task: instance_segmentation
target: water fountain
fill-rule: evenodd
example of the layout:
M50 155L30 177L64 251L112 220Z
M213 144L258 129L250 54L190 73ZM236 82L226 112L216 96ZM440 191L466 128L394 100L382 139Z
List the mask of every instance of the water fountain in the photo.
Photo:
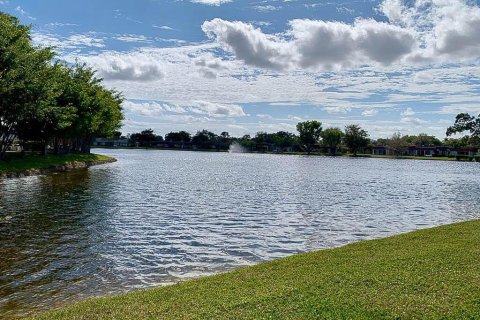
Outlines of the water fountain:
M229 148L229 153L244 153L248 151L239 143L235 141L235 142L232 143Z

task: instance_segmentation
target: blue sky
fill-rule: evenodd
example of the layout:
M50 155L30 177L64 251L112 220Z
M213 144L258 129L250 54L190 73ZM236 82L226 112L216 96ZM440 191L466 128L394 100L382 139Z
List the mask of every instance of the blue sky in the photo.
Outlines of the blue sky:
M70 1L0 0L0 10L19 17L23 23L32 25L34 43L43 46L55 46L60 59L68 62L83 61L95 68L108 86L122 91L126 99L124 106L126 117L122 131L126 133L152 128L161 135L176 130L196 131L204 128L216 132L227 131L236 136L264 131L272 132L280 130L295 131L295 124L300 120L316 119L322 121L325 127L342 127L355 122L365 127L373 138L390 136L394 133L413 134L424 132L442 137L458 112L480 113L480 9L478 1L448 0L360 0L356 1L280 0L247 1L205 0Z

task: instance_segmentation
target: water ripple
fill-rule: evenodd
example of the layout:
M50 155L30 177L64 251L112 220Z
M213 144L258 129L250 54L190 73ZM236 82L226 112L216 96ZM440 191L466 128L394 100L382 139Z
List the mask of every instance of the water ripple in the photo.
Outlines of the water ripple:
M168 284L188 278L206 275L310 250L333 247L360 240L386 236L420 228L480 217L480 186L478 180L480 164L470 163L262 155L130 150L100 151L119 159L117 163L67 173L0 181L0 317L9 318L28 314L72 302L85 297L105 295L157 285Z

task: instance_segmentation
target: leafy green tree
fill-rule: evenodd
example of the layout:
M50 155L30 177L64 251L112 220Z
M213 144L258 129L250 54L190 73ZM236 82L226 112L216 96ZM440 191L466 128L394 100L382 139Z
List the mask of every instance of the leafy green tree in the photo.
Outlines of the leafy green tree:
M464 147L468 147L470 143L470 138L467 136L463 136L465 137L457 138L445 138L443 144L443 145L448 146L450 146L454 148Z
M255 137L254 140L257 144L273 144L273 140L271 135L266 132L260 131L261 132L257 132Z
M414 145L418 147L427 146L438 146L442 145L442 143L437 137L429 135L425 133L420 133L419 135L407 136L402 137L405 143L406 144L410 145Z
M389 148L393 150L394 154L394 155L398 156L401 155L402 151L406 145L406 141L402 137L401 133L400 132L396 132L390 138L386 140L386 144Z
M350 152L357 156L359 150L368 146L370 141L368 133L358 125L352 124L354 125L349 125L345 127L344 144L349 148Z
M280 131L278 132L273 134L272 141L273 139L273 144L278 148L283 149L287 148L292 147L298 144L298 138L295 134L284 131Z
M254 142L250 135L244 135L237 141L239 142L241 146L250 151L251 151L254 149L255 145L255 140Z
M118 131L115 131L112 136L112 138L117 139L121 139L122 137L122 132Z
M48 66L44 68L44 74L42 84L47 95L33 108L29 112L27 117L20 118L17 123L17 131L18 135L22 140L27 141L36 140L43 146L42 151L43 155L47 153L47 148L50 144L54 146L55 153L59 152L60 141L65 139L65 130L72 126L73 122L76 118L77 108L69 101L64 99L63 94L65 89L64 86L69 80L69 69L63 65L57 63L52 66Z
M321 135L323 142L323 144L329 148L330 150L330 154L334 156L336 155L338 147L341 144L342 140L344 134L340 128L329 128L322 131Z
M221 133L220 136L225 139L226 139L230 138L230 134L227 132L225 131Z
M456 116L456 119L454 125L448 128L446 133L447 137L458 133L469 132L470 134L467 139L469 140L469 144L478 144L480 139L480 114L478 117L472 116L467 113L461 113Z
M85 153L89 153L91 144L95 137L110 137L121 127L121 123L123 119L123 114L121 105L123 101L121 94L113 90L108 90L101 85L101 79L95 77L95 72L90 68L83 64L77 64L75 67L70 69L70 80L66 87L64 98L77 108L76 117L66 134L74 140L74 150Z
M155 135L153 130L151 129L147 129L145 130L144 130L139 133L135 133L131 134L130 138L130 142L136 145L138 144L139 145L143 147L151 147L154 142L159 141L163 141L163 137Z
M168 142L187 143L189 143L191 140L191 134L185 131L180 131L178 132L172 132L168 133L165 137L165 141Z
M312 121L306 121L297 123L296 128L300 135L299 139L301 143L305 146L307 150L307 154L309 155L311 154L312 146L317 143L320 137L322 130L322 123L313 119Z
M4 158L6 151L18 134L18 126L20 122L24 123L36 116L36 108L40 107L49 106L55 92L51 86L47 85L50 65L49 64L54 55L50 48L38 49L32 45L30 37L30 27L21 25L16 18L0 12L0 159Z
M43 153L47 153L47 147L53 145L57 153L61 144L70 151L90 152L90 146L94 137L110 137L120 128L123 117L121 106L123 99L118 92L107 89L101 85L102 80L95 77L95 72L84 65L78 65L71 67L58 63L53 63L54 53L50 48L41 49L32 45L29 26L20 25L18 19L0 12L0 160L4 157L6 151L17 135L24 140L31 140L43 145Z
M198 131L194 137L192 139L192 143L197 146L204 149L208 149L213 147L217 145L218 136L212 132L211 132L207 130L201 130L203 131Z

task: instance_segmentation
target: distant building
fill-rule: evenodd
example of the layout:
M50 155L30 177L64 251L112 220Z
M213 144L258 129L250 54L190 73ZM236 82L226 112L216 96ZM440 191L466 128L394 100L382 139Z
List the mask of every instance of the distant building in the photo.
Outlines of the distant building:
M93 145L94 146L114 147L128 147L128 139L112 139L102 138L98 138L94 140Z
M391 156L395 155L395 151L394 149L387 146L376 146L372 147L372 154L374 155L387 156Z
M478 153L479 149L478 148L468 147L455 148L450 146L411 146L405 147L400 150L396 153L393 149L387 146L373 146L372 149L372 155L394 156L393 155L405 156L444 157L471 158L480 156Z

